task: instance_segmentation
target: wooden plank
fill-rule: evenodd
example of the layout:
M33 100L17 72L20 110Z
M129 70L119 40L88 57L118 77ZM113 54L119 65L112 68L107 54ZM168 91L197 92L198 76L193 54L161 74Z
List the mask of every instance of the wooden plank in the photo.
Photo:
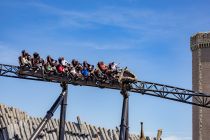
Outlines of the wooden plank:
M20 133L23 140L27 140L26 135L24 129L23 122L21 121L20 120L18 124L20 128Z
M52 132L52 135L55 140L57 140L57 136L56 132Z
M3 105L2 104L1 109L2 114L0 115L2 115L6 114L5 110L5 106Z
M102 128L101 127L97 128L99 129L100 133L99 133L101 138L103 139L101 140L106 140L106 136Z
M5 113L2 117L5 124L6 127L9 123L8 120L6 116L6 115Z
M55 119L50 120L52 121L53 128L57 130L55 131L58 131L58 126Z
M27 122L29 129L30 134L32 135L34 131L33 128L33 124L32 119L28 119Z
M73 137L73 140L76 140L76 135L73 135L72 139Z
M67 130L69 134L73 134L71 128L69 121L68 123L67 121L66 126Z
M83 130L85 135L89 135L89 131L87 126L85 122L84 122L83 126Z
M67 132L65 135L65 140L71 140L69 138L69 134Z
M73 133L73 134L77 134L77 133L72 122L70 122L70 126Z
M38 118L39 124L41 123L43 119L40 117Z
M16 112L17 118L18 120L22 120L20 116L20 111L17 109L15 109L15 114Z
M16 109L12 108L12 113L14 118L17 119L16 112L15 114L15 110Z
M17 123L17 122L14 117L11 110L10 111L9 115L10 117L11 123Z
M52 133L49 133L49 138L50 140L54 140L53 137Z
M70 135L69 133L69 140L73 140L71 133Z
M12 139L13 138L15 134L13 125L11 124L7 126L7 130L9 139Z
M115 132L117 131L112 130L113 136L113 140L119 140L119 135Z
M91 133L91 135L94 137L95 134L96 136L97 132L95 129L92 125L89 125Z
M8 121L8 125L9 124L13 123L11 117L10 118L8 113L6 116Z
M5 110L7 117L10 118L10 114L9 116L10 112L9 108L6 107Z
M108 130L104 128L103 127L103 131L106 137L106 140L111 140L108 134Z
M92 139L91 129L90 131L90 127L85 121L84 125L85 124L87 131L88 139L92 140L90 139Z
M76 134L80 135L80 132L78 127L76 123L72 123L73 126L76 133Z
M35 124L37 127L40 123L38 118L34 118Z
M26 138L29 139L31 135L31 134L29 130L29 125L25 122L23 122L24 132L25 130Z
M13 124L14 130L15 135L17 135L20 139L21 137L20 129L17 123L15 123Z
M76 140L80 140L79 136L78 135L74 136L76 137Z
M2 110L3 108L1 104L0 103L0 118L3 114Z
M8 113L7 113L9 118L11 119L13 117L12 114L11 108L8 108Z
M18 109L16 109L16 113L18 113L18 119L24 121L24 119L22 111L21 111Z
M53 121L49 120L48 123L50 130L51 131L55 131L54 126L53 128L52 122Z
M46 140L46 136L42 137L42 139L40 140Z
M107 132L111 140L113 140L113 134L111 130L109 128Z
M3 118L3 116L1 116L0 119L1 126L2 128L7 126L6 125L6 124Z
M26 120L30 117L24 112L22 112L23 118L25 120Z

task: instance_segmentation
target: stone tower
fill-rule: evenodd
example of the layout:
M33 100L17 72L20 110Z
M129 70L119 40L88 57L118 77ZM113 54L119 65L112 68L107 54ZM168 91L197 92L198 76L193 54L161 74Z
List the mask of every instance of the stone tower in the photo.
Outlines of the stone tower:
M192 52L192 80L193 90L199 92L210 93L210 32L206 33L198 33L195 35L191 37L190 44ZM210 140L210 109L203 108L201 107L193 106L192 116L193 132L193 140Z

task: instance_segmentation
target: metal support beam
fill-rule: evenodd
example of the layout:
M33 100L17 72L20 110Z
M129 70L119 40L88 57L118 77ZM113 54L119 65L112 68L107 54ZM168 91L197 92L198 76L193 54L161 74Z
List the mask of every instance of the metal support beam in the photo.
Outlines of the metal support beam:
M127 124L126 123L127 127L126 127L125 140L129 140L129 94L127 99L127 116L126 116L127 121L126 122L127 122ZM127 93L128 94L128 93Z
M65 86L63 87L66 92L66 93L61 104L60 118L59 131L59 140L64 140L65 130L65 125L66 115L67 101L68 90L68 86L65 84L61 86Z
M129 136L129 119L128 121L129 117L129 105L128 107L129 103L129 93L125 90L123 89L121 92L121 93L123 96L123 101L122 114L121 118L120 133L119 140L128 140Z
M54 114L54 113L57 109L59 105L64 102L64 104L68 100L66 99L65 98L67 98L67 89L67 85L61 84L61 85L63 89L60 95L56 100L52 106L46 114L42 121L37 128L30 138L29 140L35 140L43 129L44 127L47 123L52 117ZM64 110L63 108L63 112L65 112ZM64 99L65 99L65 102L64 101ZM65 127L64 128L65 130Z
M144 95L148 95L161 98L184 103L203 107L208 108L210 108L210 95L206 93L201 93L190 90L172 86L157 83L142 81L135 81L137 82L128 83L130 86L130 88L126 90L130 92L139 93ZM50 80L45 80L47 79L40 76L35 75L29 71L24 74L21 75L21 68L18 66L8 65L4 64L0 64L0 76L14 78L31 80L49 82L60 83L62 79L63 80L67 80L63 77L58 78L52 77L47 77L49 78L53 78ZM121 82L117 83L118 84L113 85L102 83L102 85L98 85L97 83L99 82L95 81L90 81L76 80L72 80L74 81L69 81L68 84L97 87L103 88L107 88L112 89L121 90L121 85L120 87Z

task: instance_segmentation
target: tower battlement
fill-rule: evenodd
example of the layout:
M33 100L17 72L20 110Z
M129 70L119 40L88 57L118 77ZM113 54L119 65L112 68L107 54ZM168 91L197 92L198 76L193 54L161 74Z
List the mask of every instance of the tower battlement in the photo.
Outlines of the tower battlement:
M194 35L190 38L190 46L192 51L202 48L209 48L210 46L210 32L200 32Z
M208 93L210 94L210 44L210 32L205 32L203 33L198 33L192 36L190 40L190 45L192 52L192 80L193 90L195 91ZM193 126L193 140L209 140L210 136L210 110L205 108L193 106L193 114L192 118ZM195 102L196 100L197 99L193 98Z

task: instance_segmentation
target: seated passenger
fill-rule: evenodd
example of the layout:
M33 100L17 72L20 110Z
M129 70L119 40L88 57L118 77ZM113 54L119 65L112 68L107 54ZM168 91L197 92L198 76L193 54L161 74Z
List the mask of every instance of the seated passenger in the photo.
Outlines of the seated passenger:
M59 64L59 66L58 64L56 68L58 73L64 73L65 71L64 67L63 66Z
M90 65L87 61L83 61L83 67L87 68L89 72L92 72L94 69L94 65Z
M85 67L83 67L82 71L81 69L81 74L86 78L90 76L90 74L87 68Z
M71 63L73 67L76 67L78 65L78 61L74 59L73 59Z
M94 65L89 65L88 70L90 73L91 78L94 78Z
M64 57L59 58L61 59L61 64L66 67L68 66L68 62L64 59Z
M94 78L96 78L96 80L104 81L107 80L107 75L102 72L99 68L98 68L94 70Z
M108 68L104 63L105 62L101 61L100 62L99 61L97 65L100 70L104 73L107 73L105 72L109 69Z
M45 65L45 69L48 73L49 72L53 70L52 67L49 62L46 62Z
M65 73L65 69L63 64L62 66L62 58L59 58L58 61L58 65L56 66L57 72L62 74Z
M47 73L51 73L51 74L55 73L57 64L57 61L52 58L52 57L48 55L45 61L45 70Z
M21 53L21 56L19 58L19 62L20 66L26 66L31 67L31 63L30 56L24 49Z
M114 62L110 62L112 63L109 63L109 69L112 71L117 71L118 67L118 64Z
M83 67L84 67L88 68L90 65L87 61L83 61Z
M80 61L78 61L74 59L72 61L72 65L76 70L76 72L80 74L80 70L81 71L83 67L79 62Z
M32 62L32 66L36 73L38 70L41 70L44 63L44 60L40 58L39 54L35 52L33 55Z
M51 64L53 60L49 54L46 59L46 63L47 62Z
M72 66L69 68L70 75L71 73L73 77L77 77L78 75L78 73L77 73L75 68Z

